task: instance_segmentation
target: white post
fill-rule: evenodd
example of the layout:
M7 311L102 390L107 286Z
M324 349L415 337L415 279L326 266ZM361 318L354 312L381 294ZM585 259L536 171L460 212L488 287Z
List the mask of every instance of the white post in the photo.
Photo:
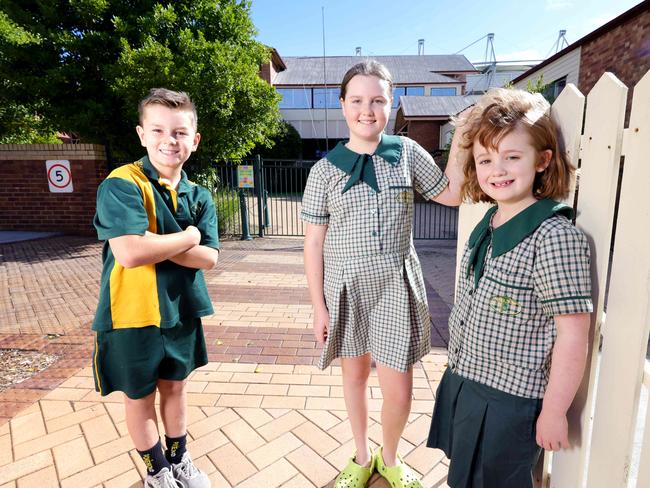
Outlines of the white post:
M625 161L619 206L607 314L607 324L605 328L595 407L591 454L587 479L588 488L614 488L627 486L630 458L650 325L650 255L648 243L650 239L650 165L647 158L650 153L650 72L648 72L635 87L629 127L626 131L623 146Z
M464 203L459 207L458 223L457 244L455 284L456 286L455 290L457 291L457 287L460 275L464 271L460 269L461 261L465 245L472 231L491 206L491 204L485 203Z
M650 486L650 408L648 408L646 412L644 435L641 450L639 464L639 471L637 481L637 487L645 487ZM650 391L650 362L646 361L643 379L644 386L649 393Z
M591 416L600 337L607 275L609 264L610 242L620 162L622 132L626 100L627 88L610 73L605 73L587 96L587 105L584 134L581 143L581 167L578 185L577 224L587 235L590 243L592 272L592 298L594 305L594 312L592 316L590 352L583 381L568 415L570 430L571 447L554 455L551 478L551 488L579 488L584 486L585 474L591 428Z
M551 116L559 130L560 147L565 153L573 167L577 168L578 164L584 112L585 96L572 84L568 84L551 107ZM553 457L553 476L557 479L569 478L573 477L574 466L583 462L584 456L583 449L578 449L573 456L562 455ZM544 456L540 461L543 465L543 469L538 466L537 475L541 474L540 478L536 480L538 486L543 487L549 486L548 468L552 454L544 451ZM575 175L571 183L570 193L566 199L566 203L573 206L576 183ZM579 415L570 414L574 422L579 422ZM580 405L585 404L586 398L580 398L576 403ZM579 431L588 430L588 426L586 425ZM586 384L583 391L587 391ZM577 409L573 408L579 412L582 408Z

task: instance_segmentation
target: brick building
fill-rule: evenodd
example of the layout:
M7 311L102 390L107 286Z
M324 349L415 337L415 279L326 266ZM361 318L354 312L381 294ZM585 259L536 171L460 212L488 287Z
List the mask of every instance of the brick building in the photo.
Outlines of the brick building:
M281 96L280 109L283 119L293 125L300 134L303 144L303 157L307 159L317 159L334 147L337 142L348 137L348 129L340 109L339 94L339 85L346 71L355 64L363 60L360 56L301 57L281 57L273 49L271 62L261 68L260 75L273 85ZM397 56L373 56L372 58L386 65L393 78L394 88L393 110L386 129L389 134L397 130L395 123L398 105L403 98L462 98L467 84L467 76L479 73L464 55L401 55ZM433 150L439 149L436 145L429 144Z
M513 80L514 87L525 88L529 80L535 82L541 75L547 85L547 94L552 98L556 98L567 83L574 83L582 93L587 94L604 72L611 72L630 89L628 93L627 110L628 115L631 103L633 88L650 67L650 0L645 0L604 25L575 42Z
M401 97L395 123L395 133L408 136L418 142L423 148L432 153L444 148L449 141L443 130L443 126L448 123L451 117L459 113L476 102L480 95L467 95L465 96L435 96L423 97L407 96Z

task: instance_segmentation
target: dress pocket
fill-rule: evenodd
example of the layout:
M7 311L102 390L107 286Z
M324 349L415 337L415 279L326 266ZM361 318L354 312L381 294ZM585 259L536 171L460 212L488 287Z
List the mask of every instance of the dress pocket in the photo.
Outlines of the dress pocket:
M393 213L404 216L413 211L414 198L413 187L405 185L392 185L385 190L386 194L385 198L385 202L389 210Z
M488 281L489 286L482 286L478 298L478 318L481 324L478 341L482 348L488 348L483 352L490 356L499 358L503 362L522 368L533 369L540 369L545 362L548 348L547 339L547 329L534 313L535 306L533 302L536 298L532 287L516 284L506 281L506 277L487 274L482 278Z

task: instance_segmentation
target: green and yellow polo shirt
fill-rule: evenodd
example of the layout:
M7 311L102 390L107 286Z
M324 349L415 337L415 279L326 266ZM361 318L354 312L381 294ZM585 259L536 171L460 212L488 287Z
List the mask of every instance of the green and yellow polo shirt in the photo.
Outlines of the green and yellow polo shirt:
M100 240L105 240L103 251L103 267L98 308L92 328L97 331L125 328L156 326L163 328L173 327L182 319L205 316L213 313L213 308L201 270L181 266L168 260L155 264L149 264L129 269L124 268L114 258L107 239L131 234L144 235L146 231L158 234L178 233L193 224L201 231L201 245L219 249L217 218L214 203L208 190L189 181L184 171L176 191L159 180L159 174L146 156L138 161L115 169L97 189L97 206L94 223Z
M449 368L456 374L511 394L529 398L543 398L550 372L551 356L557 333L553 317L560 315L592 312L590 268L590 250L586 236L572 224L567 215L571 216L571 208L550 200L540 200L522 211L507 222L495 229L490 224L497 207L492 207L471 234L462 259L455 306L450 315Z

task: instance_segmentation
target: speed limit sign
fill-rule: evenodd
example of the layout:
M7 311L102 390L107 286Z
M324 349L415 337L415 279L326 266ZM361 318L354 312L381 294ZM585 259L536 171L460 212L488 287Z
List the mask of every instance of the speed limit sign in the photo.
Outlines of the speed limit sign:
M46 169L49 188L50 192L61 193L69 193L73 192L73 187L69 160L46 160Z

